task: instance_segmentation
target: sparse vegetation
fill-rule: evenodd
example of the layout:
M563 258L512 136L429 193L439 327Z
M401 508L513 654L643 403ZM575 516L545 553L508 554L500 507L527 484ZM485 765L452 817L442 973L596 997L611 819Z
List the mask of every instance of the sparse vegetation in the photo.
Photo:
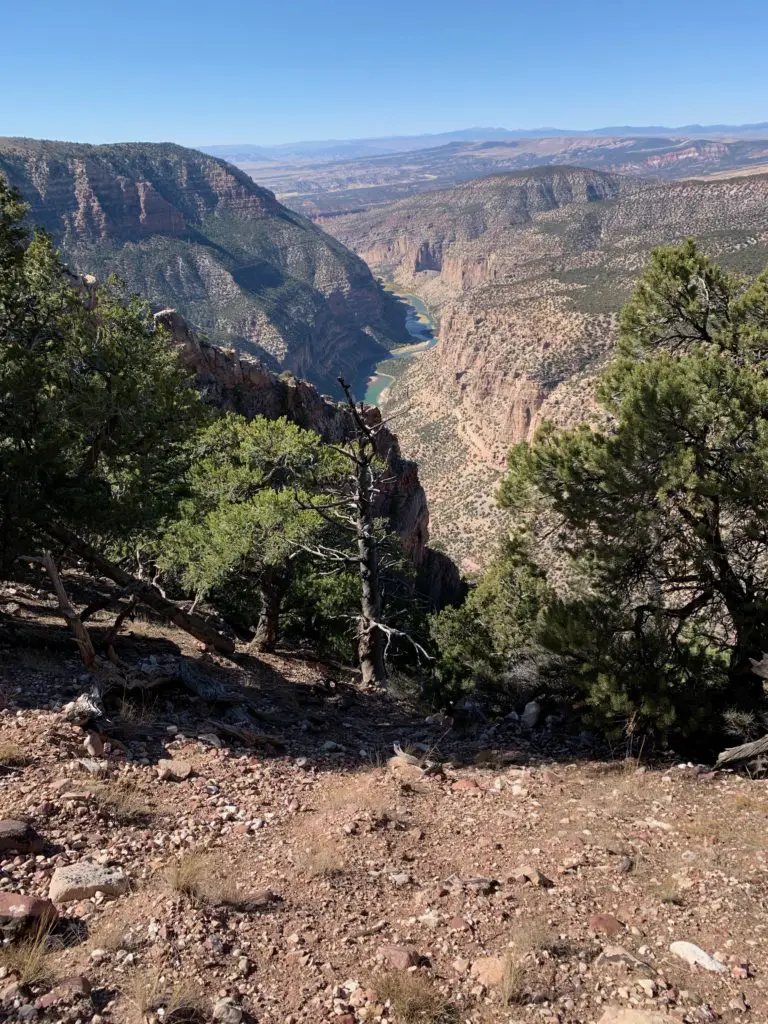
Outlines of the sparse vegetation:
M372 981L378 1000L390 1004L397 1024L451 1024L458 1019L457 1011L439 991L428 976L420 972L402 971L398 970L379 973Z
M239 906L245 902L237 887L237 880L231 874L227 865L222 865L211 852L191 850L172 860L165 868L165 878L172 890L212 906Z
M4 947L0 947L0 965L17 978L21 985L35 986L50 983L54 976L52 961L51 926L37 928L31 935L23 937Z

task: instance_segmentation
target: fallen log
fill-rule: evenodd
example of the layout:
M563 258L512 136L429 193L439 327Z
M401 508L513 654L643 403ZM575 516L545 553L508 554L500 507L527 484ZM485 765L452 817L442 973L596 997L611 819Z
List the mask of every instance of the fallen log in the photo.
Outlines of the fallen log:
M747 763L763 755L768 755L768 735L758 740L726 749L719 754L715 767L719 768L726 767Z
M157 588L150 583L139 580L108 559L66 527L53 521L39 524L49 536L66 545L68 549L81 558L100 573L137 596L138 600L171 621L180 628L225 655L232 655L235 651L235 642L217 630L199 615L186 612L173 602L162 596Z

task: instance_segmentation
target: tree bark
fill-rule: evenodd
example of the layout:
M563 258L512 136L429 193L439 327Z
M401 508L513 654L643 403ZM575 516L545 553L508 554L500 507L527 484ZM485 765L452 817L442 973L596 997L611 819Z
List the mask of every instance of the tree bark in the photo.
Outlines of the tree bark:
M387 679L385 659L385 637L378 624L381 619L381 600L378 569L378 554L374 533L374 525L371 502L373 485L371 465L363 457L356 466L357 540L361 589L361 615L358 622L358 654L363 683L386 687Z
M75 638L83 663L88 670L94 669L97 663L97 656L89 633L68 597L51 553L46 551L41 558L36 559L45 569L51 581L58 601L61 614L67 623Z
M259 582L258 590L261 607L252 646L255 650L267 653L274 651L276 644L279 621L280 607L284 590L284 574L281 568L277 566L268 566L264 570Z
M222 654L231 655L235 650L235 644L231 639L220 633L200 616L188 613L169 600L162 597L157 588L146 582L140 581L106 558L67 528L57 523L47 522L39 526L52 537L66 545L74 553L103 575L136 594L140 601L170 620L181 629L191 634L205 644L209 644Z

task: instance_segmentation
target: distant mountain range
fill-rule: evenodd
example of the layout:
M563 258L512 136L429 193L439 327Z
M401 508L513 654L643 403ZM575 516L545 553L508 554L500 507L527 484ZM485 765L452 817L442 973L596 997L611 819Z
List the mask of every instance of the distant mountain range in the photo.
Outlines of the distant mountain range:
M252 353L274 370L287 369L330 390L339 371L358 379L397 342L408 338L402 312L375 280L363 261L313 224L279 203L272 192L255 184L248 175L220 159L175 145L142 143L98 146L0 137L0 170L30 204L30 220L51 232L73 270L103 278L115 272L129 288L159 306L174 307L209 340Z
M425 149L444 145L453 142L473 142L544 138L627 137L659 136L678 137L699 137L726 136L739 138L750 137L768 137L768 121L759 123L734 125L722 124L691 124L674 127L662 126L611 126L584 130L547 127L536 129L509 129L498 127L474 127L447 132L344 140L324 140L302 141L271 146L244 144L201 146L201 151L238 163L280 161L295 159L340 160Z

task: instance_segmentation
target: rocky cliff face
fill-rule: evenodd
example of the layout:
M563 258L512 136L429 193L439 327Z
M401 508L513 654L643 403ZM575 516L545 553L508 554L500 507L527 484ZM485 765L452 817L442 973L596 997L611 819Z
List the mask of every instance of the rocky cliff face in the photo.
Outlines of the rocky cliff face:
M281 205L272 193L226 162L179 146L140 144L92 146L0 138L0 170L30 203L30 218L53 234L74 271L102 276L115 271L131 289L160 305L173 305L211 341L249 351L274 369L288 369L325 386L341 371L353 379L361 375L395 343L407 337L401 312L376 282L364 262L310 222Z
M420 465L439 538L470 566L488 558L488 524L497 521L487 503L478 503L473 493L480 485L492 491L511 443L530 439L544 418L571 425L593 411L593 377L609 356L616 338L617 314L653 247L695 236L707 252L733 269L756 272L768 263L768 175L704 182L650 183L582 169L560 168L485 178L450 190L418 196L358 215L332 218L328 227L404 289L420 296L440 317L439 343L390 388L385 413L396 417L400 436ZM473 468L480 466L484 475L479 485Z
M262 364L200 341L177 311L168 309L155 314L155 322L169 331L180 348L184 362L195 374L197 384L206 402L237 412L249 419L259 414L273 420L283 416L305 429L313 430L328 442L344 442L353 436L352 418L346 407L323 396L308 382L289 375L277 376ZM379 453L387 468L379 500L378 515L387 519L400 537L405 552L417 568L419 587L435 608L458 599L461 585L457 568L447 556L429 547L429 514L425 492L420 482L416 463L403 458L397 436L385 428L378 434ZM372 423L382 422L379 408L367 406L367 413Z

